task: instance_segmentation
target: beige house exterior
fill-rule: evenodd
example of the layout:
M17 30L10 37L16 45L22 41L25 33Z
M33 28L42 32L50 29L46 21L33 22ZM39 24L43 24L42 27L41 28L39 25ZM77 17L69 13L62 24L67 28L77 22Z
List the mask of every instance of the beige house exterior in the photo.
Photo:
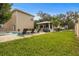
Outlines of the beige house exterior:
M25 29L34 29L34 19L33 21L34 16L25 12L24 12L20 10L16 10L18 9L12 11L12 16L10 20L6 22L3 26L4 31L16 31L20 30L20 32L22 32L24 28Z

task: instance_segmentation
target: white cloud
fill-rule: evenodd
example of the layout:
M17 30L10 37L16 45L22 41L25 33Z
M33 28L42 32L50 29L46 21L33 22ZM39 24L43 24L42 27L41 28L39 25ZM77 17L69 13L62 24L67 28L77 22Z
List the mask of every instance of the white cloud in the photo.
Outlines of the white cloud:
M35 16L34 19L35 20L39 20L41 18L39 16Z

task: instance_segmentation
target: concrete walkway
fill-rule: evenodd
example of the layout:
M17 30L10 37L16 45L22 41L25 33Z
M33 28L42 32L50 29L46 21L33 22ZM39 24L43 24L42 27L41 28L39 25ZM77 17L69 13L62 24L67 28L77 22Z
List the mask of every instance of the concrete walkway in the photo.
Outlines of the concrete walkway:
M15 40L23 38L26 38L39 35L44 34L46 33L42 32L40 33L38 33L26 35L22 36L10 35L0 36L0 42L3 42Z

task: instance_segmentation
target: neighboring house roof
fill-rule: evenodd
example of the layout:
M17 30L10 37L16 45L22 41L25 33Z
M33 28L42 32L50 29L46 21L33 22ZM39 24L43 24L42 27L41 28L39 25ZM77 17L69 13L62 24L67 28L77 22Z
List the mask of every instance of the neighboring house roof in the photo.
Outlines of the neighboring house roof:
M18 11L22 13L26 14L30 16L33 16L34 18L34 15L32 15L23 11L16 9L15 8L12 12Z
M37 23L38 24L50 23L52 22L49 21L45 21Z

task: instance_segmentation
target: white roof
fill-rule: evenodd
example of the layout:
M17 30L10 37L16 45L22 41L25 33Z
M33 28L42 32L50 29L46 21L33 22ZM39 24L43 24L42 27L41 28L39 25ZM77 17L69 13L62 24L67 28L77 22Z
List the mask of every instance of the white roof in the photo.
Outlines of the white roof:
M52 22L49 21L45 21L37 23L38 24L50 23Z

